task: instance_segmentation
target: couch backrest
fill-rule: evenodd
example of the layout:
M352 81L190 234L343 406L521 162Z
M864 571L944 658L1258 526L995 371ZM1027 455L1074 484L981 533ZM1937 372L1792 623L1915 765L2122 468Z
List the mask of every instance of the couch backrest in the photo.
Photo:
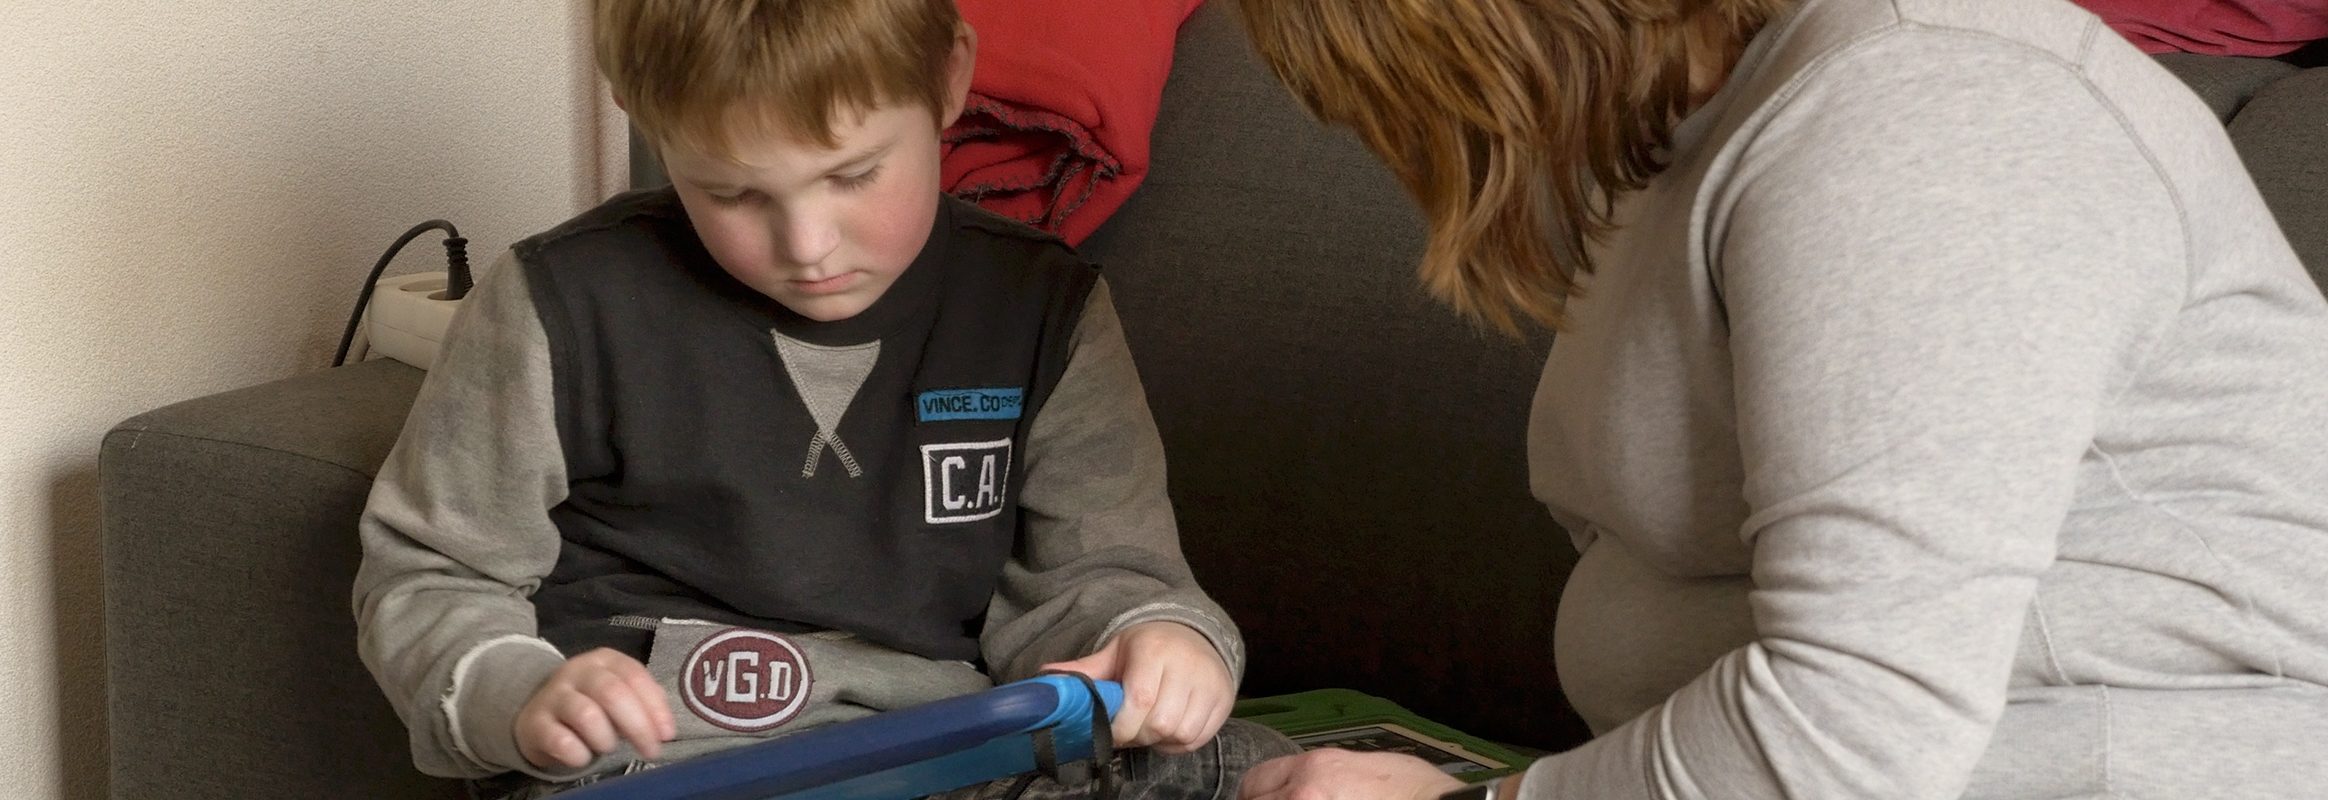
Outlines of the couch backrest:
M2224 57L2177 53L2158 56L2159 62L2193 89L2227 125L2229 135L2263 198L2316 284L2328 288L2328 40L2284 60Z
M1153 170L1141 191L1082 248L1109 278L1169 453L1171 482L1187 550L1199 577L1243 625L1252 657L1245 690L1252 695L1341 686L1379 695L1472 733L1550 749L1580 741L1583 731L1555 684L1551 644L1554 607L1575 553L1526 488L1524 424L1546 341L1517 342L1476 330L1424 296L1413 277L1422 242L1421 222L1390 176L1346 132L1327 129L1306 116L1252 55L1228 2L1209 2L1184 28L1154 138Z

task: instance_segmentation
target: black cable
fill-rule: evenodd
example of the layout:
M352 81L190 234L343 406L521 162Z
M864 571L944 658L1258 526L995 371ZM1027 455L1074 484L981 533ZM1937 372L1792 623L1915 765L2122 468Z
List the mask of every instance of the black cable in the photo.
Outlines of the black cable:
M443 244L447 252L448 284L446 299L456 301L464 298L473 288L473 280L466 250L467 240L452 230L449 222L446 226L448 237Z
M448 276L447 299L459 300L474 287L466 252L467 241L450 222L439 219L421 223L402 234L386 251L371 270L363 285L337 348L332 366L336 367L344 364L357 330L376 284L387 267L404 246L424 232L441 229L448 236L443 245L447 250Z
M1036 772L1029 772L1021 775L1014 781L1004 795L1002 800L1021 800L1040 774Z
M1112 766L1115 751L1109 714L1102 694L1093 679L1081 673L1061 670L1048 670L1040 674L1072 677L1081 683L1088 693L1092 709L1090 736L1092 752L1088 765L1089 774L1085 777L1095 785L1090 797L1096 800L1116 800L1119 788L1115 783ZM1036 759L1039 769L1055 781L1064 783L1045 730L1036 733ZM1023 778L1011 786L1006 800L1019 800L1031 786L1031 780Z
M1093 752L1091 762L1095 778L1094 800L1116 800L1119 788L1115 783L1112 765L1115 754L1110 717L1101 692L1090 677L1078 673L1074 675L1086 688L1093 708L1091 736Z

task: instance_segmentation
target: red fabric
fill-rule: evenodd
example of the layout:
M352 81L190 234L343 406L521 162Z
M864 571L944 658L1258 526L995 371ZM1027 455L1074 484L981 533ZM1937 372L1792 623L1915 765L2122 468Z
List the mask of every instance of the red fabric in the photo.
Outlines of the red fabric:
M946 190L996 212L1057 233L1078 244L1127 199L1148 173L1149 139L1181 24L1203 0L958 0L961 13L978 34L978 53L967 107L961 119L946 131L941 181Z
M2311 42L2328 38L2328 0L2078 0L2145 53L2187 52L2211 55L2270 57L2289 53Z

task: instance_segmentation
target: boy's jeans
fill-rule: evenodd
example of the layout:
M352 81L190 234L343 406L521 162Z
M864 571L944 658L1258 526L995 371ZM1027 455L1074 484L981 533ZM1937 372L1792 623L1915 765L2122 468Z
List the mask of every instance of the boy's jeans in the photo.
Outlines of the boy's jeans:
M1229 800L1235 797L1239 780L1245 771L1265 760L1298 753L1299 749L1279 733L1254 723L1231 718L1208 745L1190 753L1167 756L1149 748L1119 753L1112 763L1120 800ZM935 796L931 800L1074 800L1088 797L1094 786L1087 781L1062 785L1044 776L1021 776L961 789ZM489 780L473 784L473 794L481 800L537 800L608 777L601 775L558 784L529 781L513 787L503 781Z
M1238 782L1246 770L1266 760L1298 753L1300 749L1274 730L1242 720L1230 719L1208 745L1188 754L1166 755L1147 748L1118 754L1113 763L1119 800L1233 800L1237 795ZM1046 777L1034 776L1021 794L1013 794L1024 780L1025 775L938 795L932 800L1072 800L1089 797L1095 786L1087 781L1062 785Z

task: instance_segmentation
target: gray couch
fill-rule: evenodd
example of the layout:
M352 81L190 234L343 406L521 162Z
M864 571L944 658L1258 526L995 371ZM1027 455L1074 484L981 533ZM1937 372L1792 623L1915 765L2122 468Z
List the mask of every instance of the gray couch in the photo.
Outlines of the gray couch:
M1154 171L1145 188L1084 249L1107 267L1171 457L1171 483L1195 570L1244 627L1252 647L1248 694L1341 686L1391 698L1435 719L1499 740L1557 751L1585 735L1552 679L1552 612L1574 553L1527 492L1521 451L1526 409L1547 341L1510 342L1459 323L1413 288L1421 225L1390 179L1347 135L1318 128L1254 63L1226 7L1212 3L1186 27L1155 138ZM461 797L458 784L421 777L409 767L401 727L355 658L347 591L359 556L352 531L372 474L394 438L422 374L395 362L372 361L173 405L127 420L105 438L102 454L113 796L128 798ZM2328 71L2200 60L2176 66L2216 96L2258 177L2317 274L2328 265Z

